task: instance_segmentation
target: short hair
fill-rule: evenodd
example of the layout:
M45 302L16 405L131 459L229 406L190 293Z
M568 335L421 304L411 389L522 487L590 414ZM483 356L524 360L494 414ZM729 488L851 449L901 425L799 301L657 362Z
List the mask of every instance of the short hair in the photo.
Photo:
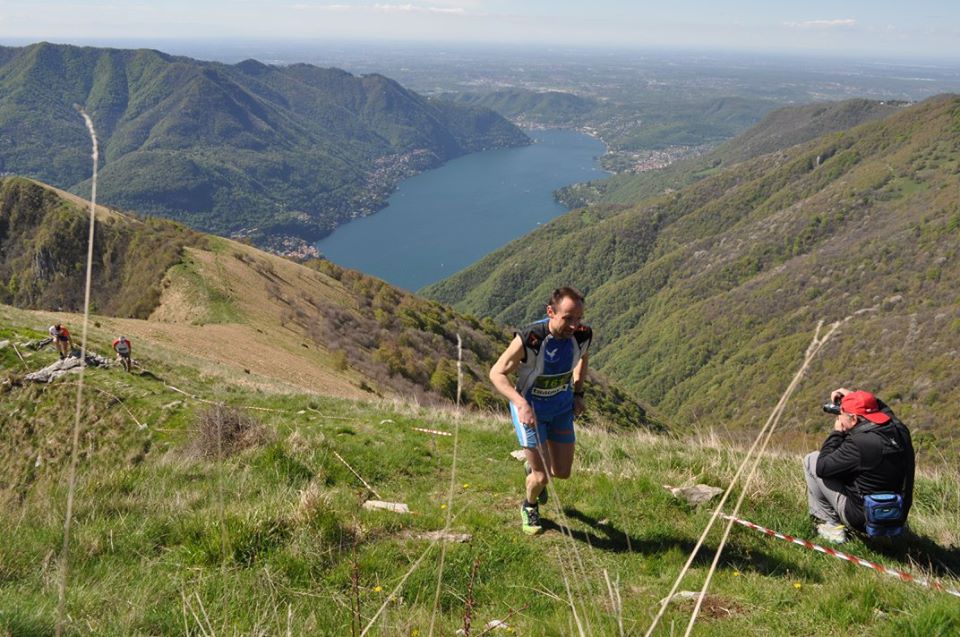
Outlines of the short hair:
M564 286L554 290L548 303L555 311L558 307L563 298L570 298L576 302L583 303L584 301L584 295L576 289L570 286Z

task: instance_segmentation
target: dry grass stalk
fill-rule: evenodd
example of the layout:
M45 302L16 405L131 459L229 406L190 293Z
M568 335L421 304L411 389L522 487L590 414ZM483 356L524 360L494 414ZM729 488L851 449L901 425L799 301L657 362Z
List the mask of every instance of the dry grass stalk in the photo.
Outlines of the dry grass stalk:
M480 559L475 557L471 572L465 604L464 624L463 633L464 637L470 637L470 633L472 620L473 610L475 601L474 598L474 587L479 566Z
M294 520L298 523L303 524L316 517L321 511L329 508L331 499L329 492L325 491L318 482L315 480L310 482L306 489L300 492L300 496L298 506L294 514Z
M360 601L359 588L359 563L357 555L356 544L354 544L352 551L351 585L352 589L351 610L351 636L355 637L360 630L362 625Z

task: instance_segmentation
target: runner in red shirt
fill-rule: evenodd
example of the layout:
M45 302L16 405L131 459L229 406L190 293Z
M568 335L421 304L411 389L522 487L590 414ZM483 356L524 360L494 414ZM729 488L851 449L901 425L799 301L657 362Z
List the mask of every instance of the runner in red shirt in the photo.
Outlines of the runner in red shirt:
M50 336L58 351L61 361L70 355L72 344L70 333L68 329L60 323L57 323L48 329Z
M132 349L130 341L124 336L120 336L114 340L112 345L117 355L118 360L127 372L131 372L131 355Z

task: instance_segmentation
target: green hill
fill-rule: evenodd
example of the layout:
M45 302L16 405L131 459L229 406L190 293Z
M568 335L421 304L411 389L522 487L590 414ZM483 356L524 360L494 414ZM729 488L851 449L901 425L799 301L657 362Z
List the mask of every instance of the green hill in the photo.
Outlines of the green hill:
M629 207L599 207L573 211L425 291L427 295L466 311L514 324L535 318L550 289L563 282L578 285L587 292L587 318L599 337L592 361L636 392L639 398L682 422L733 429L753 426L786 386L818 322L851 318L808 375L812 380L787 410L786 420L795 431L820 426L814 414L830 388L843 385L868 387L894 403L916 430L921 444L957 439L947 413L960 406L955 352L960 350L960 308L956 295L960 242L960 202L956 185L960 167L960 97L940 96L876 121L721 169L677 191L639 201Z
M102 147L98 198L111 206L175 219L206 231L247 236L278 249L286 238L312 242L349 218L377 210L401 178L468 152L530 142L520 130L491 111L427 99L378 74L356 77L343 71L300 64L279 68L250 60L234 65L204 62L150 50L123 50L43 44L0 50L0 172L23 174L83 195L88 194L90 139L74 105L83 105L94 121Z
M86 263L89 222L77 205L52 189L24 178L0 178L0 302L21 307L61 309L75 311L82 308L84 292L83 280L79 273ZM158 304L163 276L169 268L179 262L184 247L205 244L201 235L171 221L123 216L101 208L98 212L98 230L95 235L94 255L96 267L93 273L91 303L96 312L114 316L146 318Z
M638 101L609 104L601 111L597 127L604 138L611 138L611 145L621 150L659 149L680 145L696 145L720 143L733 137L759 121L764 115L777 106L772 100L753 97L730 96L712 97L665 95L656 95ZM625 125L624 116L631 111L642 121L640 126Z

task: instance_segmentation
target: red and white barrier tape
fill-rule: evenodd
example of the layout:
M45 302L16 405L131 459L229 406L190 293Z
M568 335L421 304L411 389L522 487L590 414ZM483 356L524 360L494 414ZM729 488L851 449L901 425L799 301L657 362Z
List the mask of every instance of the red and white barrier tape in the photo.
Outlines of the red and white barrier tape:
M445 436L452 436L452 433L437 430L415 427L411 427L415 431L422 432L436 435Z
M804 539L780 533L745 520L724 514L725 519L732 520L738 524L776 538L802 546L806 548L826 554L851 563L859 565L896 578L905 582L911 582L956 596L960 598L960 591L946 587L939 581L914 576L908 573L887 567L862 558L847 554L832 548L820 546Z

